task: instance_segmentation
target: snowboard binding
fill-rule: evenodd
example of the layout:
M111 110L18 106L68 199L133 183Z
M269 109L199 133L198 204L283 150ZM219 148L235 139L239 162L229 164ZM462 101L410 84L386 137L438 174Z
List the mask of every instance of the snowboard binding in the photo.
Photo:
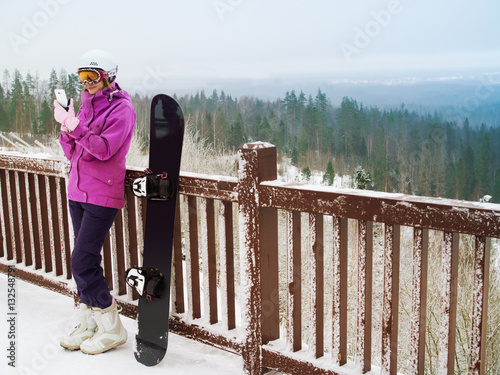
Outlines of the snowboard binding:
M151 200L165 201L170 199L174 196L175 188L173 179L165 172L161 174L154 174L150 169L146 169L144 174L132 181L131 188L134 195L140 198L145 198Z
M161 298L165 292L166 288L166 282L164 276L158 268L150 267L132 267L127 270L125 276L126 281L129 286L137 290L137 291L141 296L146 295L147 300L151 301L156 298Z

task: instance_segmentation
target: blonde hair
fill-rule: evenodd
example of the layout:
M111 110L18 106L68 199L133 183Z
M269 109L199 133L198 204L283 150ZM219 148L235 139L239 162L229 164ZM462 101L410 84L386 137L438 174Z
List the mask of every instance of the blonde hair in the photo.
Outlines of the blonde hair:
M113 90L113 89L110 82L109 82L108 78L104 78L103 80L104 84L104 86L112 90Z

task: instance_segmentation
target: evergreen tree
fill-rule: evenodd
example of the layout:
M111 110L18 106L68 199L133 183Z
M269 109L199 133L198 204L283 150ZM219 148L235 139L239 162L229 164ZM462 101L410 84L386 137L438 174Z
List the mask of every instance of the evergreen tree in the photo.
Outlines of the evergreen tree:
M320 136L326 132L328 120L327 121L327 116L328 100L327 102L326 94L322 93L319 88L314 102L316 110L316 120L313 124L312 130L314 149L319 150L323 150L323 138L324 137Z
M207 99L207 110L211 112L215 112L219 105L219 99L218 94L216 89L214 89L211 96Z
M232 147L237 148L244 143L245 143L246 139L245 135L243 119L241 114L239 114L236 120L231 125L231 133L229 145Z
M38 118L37 127L35 133L38 134L49 134L58 130L51 129L53 115L53 111L46 99L42 103L39 117Z
M307 129L303 128L301 134L300 138L298 142L297 149L298 153L303 156L306 155L306 154L310 147L309 140L309 133L305 130Z
M23 86L24 113L24 123L26 131L36 133L36 116L35 99L32 93L35 87L33 78L29 72L22 84Z
M276 130L276 135L274 138L274 144L280 149L284 149L286 148L286 144L287 132L285 123L283 120L279 120L278 126Z
M314 132L317 125L318 119L318 113L317 108L311 95L308 97L308 102L304 112L304 125L300 133L301 137L299 142L303 145L298 148L302 148L306 147L309 148L313 141ZM306 150L300 151L305 154Z
M202 112L201 121L201 136L209 142L209 144L213 144L214 142L212 128L212 114L206 110Z
M266 142L270 142L272 139L272 132L271 127L266 116L264 116L258 125L257 130L257 139L260 141Z
M50 98L53 99L54 97L54 90L58 88L60 88L59 85L59 80L56 72L55 69L52 69L50 74L49 81L48 85Z
M293 165L297 165L298 163L298 151L296 147L293 147L290 153L291 161L291 162Z
M479 196L482 196L486 194L491 194L490 192L492 188L493 182L493 171L491 167L492 153L490 133L483 128L481 132L478 160L477 171L478 180Z
M448 162L445 173L445 192L444 196L448 198L456 198L456 184L457 186L456 179L457 181L456 171L454 166L452 162Z
M290 92L287 91L285 96L284 103L287 111L287 115L286 117L288 126L287 126L290 130L290 134L292 138L297 134L296 126L296 122L298 110L298 100L294 90Z
M498 168L497 169L494 177L494 181L492 189L492 194L491 192L492 198L491 202L498 203L500 203L500 167Z
M296 118L298 126L301 129L304 125L304 119L305 111L307 100L305 93L301 90L297 100L298 109L297 111Z
M58 88L59 88L59 83L57 74L55 70L56 69L52 69L49 79L48 87L49 89L49 95L48 99L50 104L54 99L55 97L54 94L54 90ZM51 121L51 129L56 129L56 122L54 118L52 118Z
M68 99L73 98L74 102L75 113L76 112L77 112L81 104L81 98L80 94L82 87L77 74L73 73L67 75L67 82L65 88L64 88L66 92Z
M312 176L312 172L310 168L306 166L306 167L302 169L302 174L304 178L307 182L309 182Z
M408 132L408 154L403 153L401 157L405 160L408 159L408 166L407 166L409 178L413 183L414 189L416 189L417 181L422 160L422 141L421 137L420 132L417 126L411 126Z
M336 119L338 126L338 134L337 136L338 142L337 152L342 153L348 160L351 156L351 150L353 142L353 127L356 122L356 113L358 109L356 101L352 100L347 97L343 97L340 107L337 111Z
M1 84L0 86L0 131L7 131L9 128L9 119L8 114L6 110L8 108L7 103L5 92Z
M455 180L456 184L455 189L456 193L455 198L458 199L465 199L467 193L466 184L466 175L464 158L460 157L457 164L456 173L456 178Z
M328 105L328 101L326 95L327 94L322 93L321 89L318 89L318 92L315 99L315 105L319 112L323 114L326 114L326 112Z
M10 72L6 68L3 73L3 79L2 84L4 92L5 107L4 108L7 112L8 110L7 106L8 106L10 102L10 82L11 84Z
M332 162L329 159L327 166L325 174L323 176L323 183L324 183L330 186L333 185L335 175Z
M387 155L385 135L382 129L379 129L375 141L374 153L373 162L373 181L376 189L380 191L388 191L390 182L389 174L390 168L389 161Z
M10 113L11 125L10 130L18 133L25 134L25 128L23 112L24 106L24 97L22 79L21 73L17 69L14 73L14 80L12 86L10 97Z
M353 176L354 186L354 188L363 190L368 189L372 186L372 180L370 174L364 171L364 169L360 166L359 166L355 168Z
M433 167L432 152L430 142L426 140L423 144L421 152L420 165L419 172L417 178L415 189L416 189L416 193L420 195L431 196L434 194L436 186L435 185L435 181L433 177Z
M464 166L465 178L464 195L460 198L467 200L477 200L478 196L474 196L474 192L476 185L476 169L473 149L469 143L465 149L464 158Z
M214 142L218 143L227 144L227 139L229 131L228 130L228 121L226 115L221 107L217 107L217 109L213 111L212 122L213 136Z

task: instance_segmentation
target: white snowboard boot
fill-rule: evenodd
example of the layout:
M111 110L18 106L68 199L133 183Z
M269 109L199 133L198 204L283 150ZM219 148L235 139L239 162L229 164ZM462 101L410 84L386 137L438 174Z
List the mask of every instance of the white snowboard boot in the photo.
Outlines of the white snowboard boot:
M78 319L79 324L72 333L63 337L60 341L60 345L65 348L71 350L76 350L80 349L81 343L94 335L97 325L94 319L91 314L91 308L85 304L81 303L76 307L76 315Z
M92 314L97 324L97 331L93 336L81 343L80 347L81 351L87 354L98 354L109 350L125 343L127 340L128 335L120 320L118 307L114 300L112 305L106 309L92 308Z

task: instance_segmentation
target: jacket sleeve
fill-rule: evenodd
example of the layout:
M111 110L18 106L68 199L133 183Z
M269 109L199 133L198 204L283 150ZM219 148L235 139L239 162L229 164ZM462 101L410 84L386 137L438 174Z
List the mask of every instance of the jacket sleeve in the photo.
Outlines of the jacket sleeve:
M75 141L65 133L63 132L62 132L59 139L60 144L63 151L65 155L68 160L71 160L75 147Z
M86 151L99 160L108 160L118 151L131 132L135 124L135 110L127 103L120 103L113 109L107 117L104 124L93 124L93 126L103 126L102 131L98 134L86 126L81 124L72 132L67 136L83 147Z

